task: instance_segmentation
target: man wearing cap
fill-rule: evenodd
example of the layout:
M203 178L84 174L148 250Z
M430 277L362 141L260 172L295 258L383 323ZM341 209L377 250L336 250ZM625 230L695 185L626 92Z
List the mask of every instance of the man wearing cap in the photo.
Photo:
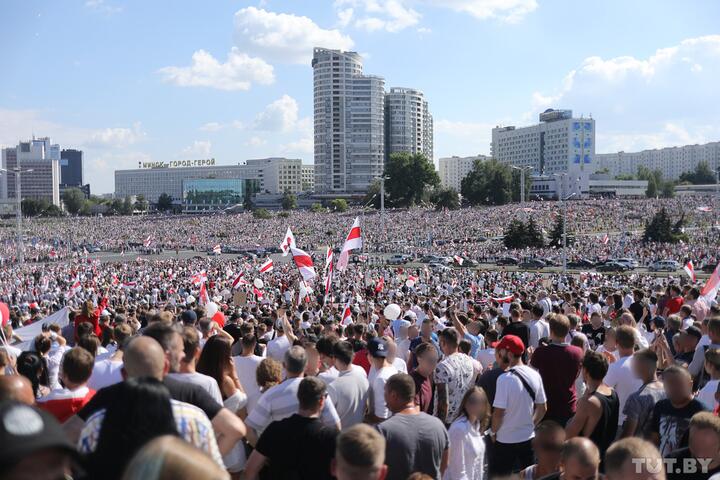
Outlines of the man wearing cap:
M523 364L522 357L525 347L521 339L513 335L505 335L495 348L509 367L508 371L498 377L495 397L493 403L494 408L491 426L491 438L494 443L489 468L491 477L504 476L524 468L533 463L533 453L531 442L534 435L534 428L544 417L546 410L546 398L541 377L537 371Z
M66 437L56 419L48 413L27 405L11 401L0 402L0 471L4 480L25 479L50 479L67 478L72 474L73 464L77 457L76 450Z
M386 382L393 375L399 372L388 359L389 351L388 343L382 337L374 337L367 344L368 359L373 367L368 377L369 388L368 399L368 413L366 417L366 422L373 424L377 424L390 417L391 413L386 404L384 395Z

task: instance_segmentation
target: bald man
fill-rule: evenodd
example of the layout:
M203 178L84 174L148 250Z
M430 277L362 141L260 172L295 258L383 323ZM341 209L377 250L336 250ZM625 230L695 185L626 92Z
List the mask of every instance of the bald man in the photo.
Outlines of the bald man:
M19 375L2 375L0 378L0 402L7 400L12 400L27 404L28 405L34 405L35 399L31 383L26 377Z
M124 379L150 376L163 381L173 399L194 405L204 411L211 420L220 452L225 455L246 435L246 427L237 415L216 402L202 387L188 382L183 382L167 377L173 359L154 338L146 336L132 338L125 348L122 372ZM100 389L78 414L67 421L63 426L72 440L77 441L86 420L95 412L108 406L114 396L114 390L120 383Z
M591 440L583 437L575 437L565 442L562 449L560 464L560 472L543 478L543 480L596 480L600 478L599 474L600 458L599 450Z

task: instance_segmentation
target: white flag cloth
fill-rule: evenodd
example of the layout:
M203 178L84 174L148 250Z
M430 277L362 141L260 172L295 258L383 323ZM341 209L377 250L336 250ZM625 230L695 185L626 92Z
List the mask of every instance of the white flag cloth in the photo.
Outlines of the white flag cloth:
M350 230L340 254L337 263L337 270L342 271L347 267L349 258L349 251L362 248L362 238L359 217L356 217Z
M262 264L259 268L259 272L262 273L269 272L273 270L273 262L271 258L270 257L267 261Z
M304 281L309 282L317 276L312 259L310 255L301 249L294 247L290 247L293 257L293 261L298 268Z
M290 252L290 249L296 247L296 243L295 238L290 228L288 227L287 231L284 238L280 245L280 249L282 250L284 257Z

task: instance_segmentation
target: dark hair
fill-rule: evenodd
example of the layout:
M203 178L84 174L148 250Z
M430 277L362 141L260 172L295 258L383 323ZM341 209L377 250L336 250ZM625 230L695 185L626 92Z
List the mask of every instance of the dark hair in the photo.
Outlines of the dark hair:
M88 458L88 471L90 478L104 478L113 479L120 478L125 467L135 453L151 440L162 435L178 435L176 424L173 414L169 392L163 383L156 379L148 377L131 378L119 384L105 412L101 427L96 449Z
M255 335L251 333L244 335L241 340L242 347L245 348L249 348L254 347L257 343L257 339Z
M94 356L82 347L76 347L65 353L62 363L62 371L72 383L83 384L89 379L92 373L94 365Z
M461 352L469 356L472 346L469 340L463 339L462 338L459 343L458 347L460 351Z
M148 336L156 340L166 352L171 350L174 336L179 333L177 329L171 325L160 322L154 322L143 330L143 335Z
M320 402L326 395L327 391L324 382L316 377L305 377L300 383L298 389L297 396L299 403L299 408L305 410L311 410L316 408Z
M49 382L47 368L41 357L36 352L24 351L17 358L17 362L16 369L19 374L26 377L31 383L34 395L38 397L39 386L42 384L47 386ZM43 382L41 377L45 377Z
M446 328L440 331L439 334L440 339L442 339L451 346L457 346L459 342L459 336L457 330L451 327L450 328Z
M415 384L413 379L410 375L402 373L398 373L391 376L387 381L386 386L387 390L393 392L403 401L408 403L414 399L415 395Z
M219 387L223 384L223 380L229 369L233 365L231 357L232 343L227 337L216 335L207 340L199 359L196 367L196 371L209 376L215 379Z
M51 349L52 343L51 339L44 335L40 334L34 338L35 349L38 353L43 354L47 353Z
M608 361L603 354L588 350L585 354L582 364L583 367L591 378L595 380L602 380L606 375L608 368Z
M84 349L91 354L94 359L97 354L98 347L100 346L100 341L95 334L90 334L88 335L84 335L80 337L77 342L77 346Z
M616 341L618 345L623 348L628 349L633 348L635 341L635 332L634 328L628 325L620 325L616 330Z
M324 336L317 341L316 346L317 351L321 354L328 356L333 356L333 348L335 343L337 343L336 337Z
M184 326L181 335L183 340L184 360L186 362L191 362L194 358L196 352L200 347L200 339L199 334L197 330L194 326Z
M349 342L345 341L338 341L333 346L333 350L332 355L338 360L344 364L351 365L354 354L352 346Z
M76 331L76 336L79 338L90 334L94 332L94 328L92 324L92 323L85 321L86 322L82 322L77 326Z

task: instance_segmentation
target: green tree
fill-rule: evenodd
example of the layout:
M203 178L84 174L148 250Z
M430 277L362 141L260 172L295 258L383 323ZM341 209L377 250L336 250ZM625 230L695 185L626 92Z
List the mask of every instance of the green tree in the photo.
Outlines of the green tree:
M646 197L649 198L653 198L657 197L658 193L658 187L655 180L655 177L651 176L646 180L648 181L648 185L646 191Z
M544 244L544 240L542 232L537 225L534 219L531 216L530 218L525 226L525 234L524 238L525 242L525 247L543 248Z
M419 203L427 189L437 187L440 183L439 177L431 161L425 156L420 154L403 153L392 153L386 162L384 175L387 177L385 183L386 201L392 205L402 207L411 206Z
M504 245L509 249L520 249L525 247L525 241L526 229L525 225L521 220L513 219L508 225L505 230L503 240Z
M342 198L337 198L339 199L333 199L330 203L330 207L331 211L333 211L337 213L343 213L347 211L348 209L348 204L346 200Z
M684 220L684 215L678 221L673 224L671 219L664 207L663 208L653 216L650 222L646 223L642 241L648 242L671 243L676 243L682 240L687 242L688 238L683 230Z
M81 210L86 202L85 196L81 190L76 188L71 188L64 191L62 196L62 200L68 213L75 215Z
M615 176L615 180L636 180L636 176L631 174L620 174Z
M435 206L436 210L448 209L449 210L457 210L460 206L460 201L458 193L455 189L449 188L441 188L435 190L432 195L431 201Z
M712 184L716 183L716 177L713 171L709 166L708 161L701 161L696 166L695 170L691 172L685 172L681 174L680 179L681 182L689 182L696 185L707 184Z
M63 212L57 205L51 204L44 210L43 214L47 216L55 217L59 217L63 216Z
M558 215L555 222L553 228L550 233L548 246L557 248L561 248L563 244L563 227L564 221L562 216ZM572 245L574 241L574 237L569 230L566 233L567 236L566 243L568 246Z
M518 169L511 169L512 180L511 178L512 201L517 202L521 201L521 190L520 186L522 178L522 174ZM526 200L529 196L532 184L531 171L528 169L526 169L524 177L525 185L525 198Z
M297 199L295 195L286 190L283 195L281 202L282 208L285 210L292 210L297 208Z
M675 186L673 182L671 181L665 181L664 183L663 181L661 195L664 198L674 198L675 194Z
M148 210L148 203L144 196L144 195L141 194L136 197L136 201L134 207L137 211L144 212Z
M133 205L131 200L129 196L126 196L123 201L121 213L124 215L131 215L133 212Z
M253 217L257 219L268 219L272 218L272 214L266 209L262 208L257 209L253 210Z
M381 179L374 179L369 186L366 194L363 200L363 204L376 209L380 209L381 205Z
M171 210L173 206L173 200L171 196L166 193L162 193L158 198L157 205L157 210L164 212Z
M494 159L482 162L477 160L473 169L461 182L461 194L473 205L501 205L509 203L512 198L512 177L511 168L507 165L501 163Z
M43 199L37 199L27 198L22 200L21 205L21 211L24 216L33 217L41 214L47 209L50 204L47 200Z
M322 204L318 202L315 202L311 204L310 211L314 213L320 213L324 211L325 211L325 209L322 205Z
M118 215L122 214L123 208L123 201L118 198L114 198L110 203L109 207L108 214L114 215Z

